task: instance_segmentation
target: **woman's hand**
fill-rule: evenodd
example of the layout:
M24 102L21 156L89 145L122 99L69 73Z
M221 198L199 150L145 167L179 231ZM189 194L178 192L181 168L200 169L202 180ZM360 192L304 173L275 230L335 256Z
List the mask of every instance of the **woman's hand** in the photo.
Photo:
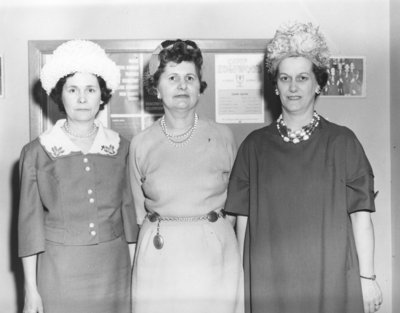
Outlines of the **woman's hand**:
M369 212L364 211L360 211L350 214L353 227L353 231L359 260L360 272L364 277L368 277L375 273L374 268L374 233L372 221ZM375 280L363 278L361 277L361 282L364 307L364 313L371 313L375 312L379 309L382 302L382 293L378 284Z
M22 313L44 313L43 307L42 300L36 288L26 288L25 293L25 299L23 311Z
M37 287L36 278L37 256L36 254L30 256L24 257L22 259L24 274L25 284L24 282L25 290L25 299L23 313L44 313L42 300L39 294Z
M380 288L376 280L370 280L361 278L361 284L363 297L364 307L364 312L367 313L373 313L379 310L383 300L382 293Z

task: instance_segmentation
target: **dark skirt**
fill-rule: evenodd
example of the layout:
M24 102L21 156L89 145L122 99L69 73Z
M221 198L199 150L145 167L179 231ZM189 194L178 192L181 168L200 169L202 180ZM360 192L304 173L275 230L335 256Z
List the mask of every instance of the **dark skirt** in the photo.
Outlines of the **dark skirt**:
M46 251L39 255L38 266L38 285L46 313L130 313L130 277L131 269L128 245L123 236L114 240L96 245L80 246L67 246L48 241L46 243Z

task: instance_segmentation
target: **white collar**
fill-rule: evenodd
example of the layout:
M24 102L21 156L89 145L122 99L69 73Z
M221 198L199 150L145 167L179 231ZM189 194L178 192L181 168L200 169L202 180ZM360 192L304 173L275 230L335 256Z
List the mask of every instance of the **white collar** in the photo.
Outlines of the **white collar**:
M61 128L64 124L66 120L64 119L59 119L53 127L39 136L40 143L51 156L55 158L66 156L74 152L82 152L68 137ZM118 133L110 129L104 127L99 120L95 120L95 123L98 127L98 131L91 147L88 153L93 154L98 154L112 156L117 154L120 144L120 137Z

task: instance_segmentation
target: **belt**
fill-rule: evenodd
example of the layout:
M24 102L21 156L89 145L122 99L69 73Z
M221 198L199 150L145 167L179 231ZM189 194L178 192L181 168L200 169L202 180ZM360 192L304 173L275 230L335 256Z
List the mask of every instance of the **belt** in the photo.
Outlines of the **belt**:
M147 218L148 218L150 222L163 221L171 221L188 222L192 222L196 221L207 220L210 222L215 222L220 218L226 217L225 216L225 212L223 209L218 212L216 211L211 211L208 213L204 215L198 216L186 216L180 217L166 216L162 216L156 212L150 212L147 214Z
M161 221L171 221L188 222L192 222L206 220L213 223L219 219L225 217L225 212L222 208L220 211L211 211L205 215L197 216L174 217L170 216L162 216L156 212L150 212L146 215L150 222L157 222L157 233L153 239L153 243L156 249L161 249L164 245L164 239L160 233L160 225Z

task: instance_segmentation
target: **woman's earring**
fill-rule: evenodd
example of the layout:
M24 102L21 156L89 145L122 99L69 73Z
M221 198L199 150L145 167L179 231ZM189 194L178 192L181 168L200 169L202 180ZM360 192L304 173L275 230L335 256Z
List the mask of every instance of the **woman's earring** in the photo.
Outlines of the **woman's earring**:
M316 94L319 95L321 91L321 89L319 85L318 85L315 91Z
M278 96L279 95L279 91L276 87L275 92L275 94Z
M157 92L157 99L161 99L161 96L158 90Z

